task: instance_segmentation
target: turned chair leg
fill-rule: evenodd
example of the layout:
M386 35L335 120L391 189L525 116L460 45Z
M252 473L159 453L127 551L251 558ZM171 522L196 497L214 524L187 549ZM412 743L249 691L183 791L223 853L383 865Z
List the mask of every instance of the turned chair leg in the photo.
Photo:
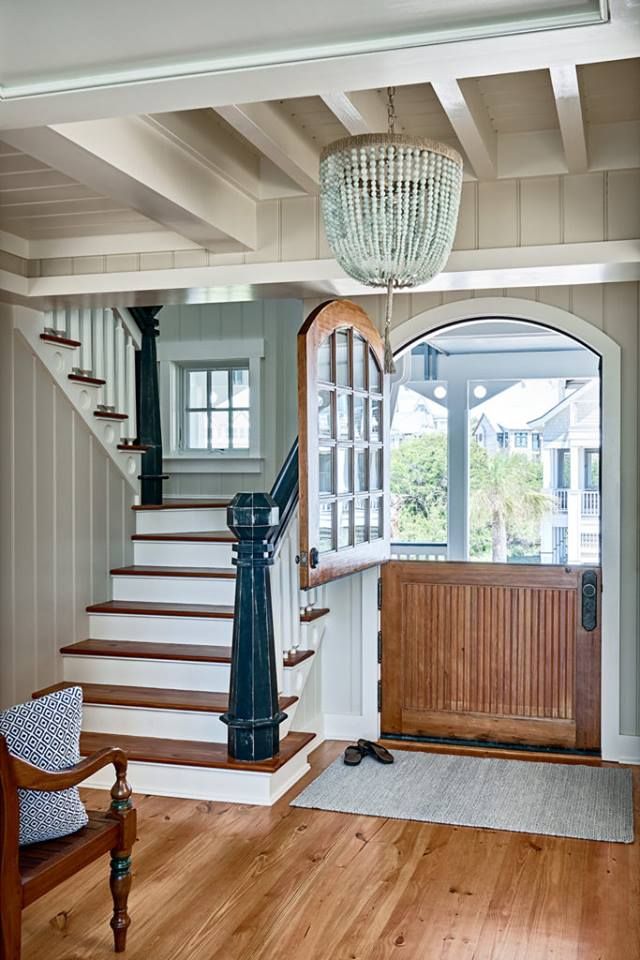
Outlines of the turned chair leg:
M0 919L0 960L20 960L21 952L21 910L19 905L16 910L15 904L5 904L4 902L0 904L2 912Z
M130 851L112 851L110 885L114 906L113 915L110 923L114 934L114 949L117 953L125 951L126 945L127 932L131 921L127 909L128 898L132 882L131 869L131 858Z

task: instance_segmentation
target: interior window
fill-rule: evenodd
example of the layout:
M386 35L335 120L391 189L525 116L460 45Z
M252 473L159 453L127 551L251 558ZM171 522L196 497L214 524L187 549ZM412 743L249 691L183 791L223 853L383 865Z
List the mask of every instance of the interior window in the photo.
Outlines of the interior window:
M234 365L198 366L182 367L182 406L183 410L182 445L184 449L209 451L224 450L245 450L250 448L250 383L248 362Z

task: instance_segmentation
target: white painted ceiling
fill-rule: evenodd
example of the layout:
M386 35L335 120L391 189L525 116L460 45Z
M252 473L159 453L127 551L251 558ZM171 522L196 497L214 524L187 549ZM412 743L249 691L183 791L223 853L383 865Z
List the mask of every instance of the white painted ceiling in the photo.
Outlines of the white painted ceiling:
M480 353L571 351L575 351L578 346L576 341L555 331L534 324L518 321L483 319L458 324L430 337L425 341L448 355L476 355Z
M236 66L318 57L324 51L349 53L386 49L408 43L431 43L601 21L602 0L454 0L435 4L419 0L323 0L322 4L289 0L245 0L231 4L228 0L184 0L180 4L167 0L66 0L56 3L46 0L4 0L0 5L0 85L6 89L32 86L41 90L48 84L79 86L78 81L98 76L115 78L119 74L162 76L203 65Z

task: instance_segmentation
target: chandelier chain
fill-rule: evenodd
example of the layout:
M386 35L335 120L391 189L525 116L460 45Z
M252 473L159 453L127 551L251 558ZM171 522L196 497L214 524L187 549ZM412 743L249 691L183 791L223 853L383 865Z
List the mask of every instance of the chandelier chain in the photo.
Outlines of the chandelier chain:
M387 87L387 109L388 129L388 133L392 135L395 133L395 124L397 119L397 115L395 109L395 102L396 86Z

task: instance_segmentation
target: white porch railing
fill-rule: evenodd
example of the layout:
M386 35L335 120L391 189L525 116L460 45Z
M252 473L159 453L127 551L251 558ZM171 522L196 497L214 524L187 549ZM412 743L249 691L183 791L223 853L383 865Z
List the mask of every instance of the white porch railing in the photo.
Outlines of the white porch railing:
M45 334L78 342L73 359L72 378L96 379L104 381L99 387L96 408L98 414L114 414L114 419L120 422L120 437L123 443L133 443L137 436L135 363L136 350L140 348L141 340L140 331L127 310L95 308L58 308L45 314Z
M598 517L600 514L600 495L599 491L588 490L582 491L581 500L581 515L584 517Z
M566 513L568 510L568 489L564 488L555 488L550 491L555 503L555 512L560 513Z
M391 543L391 559L396 560L447 561L448 547L447 543L436 543L404 542L397 541Z

